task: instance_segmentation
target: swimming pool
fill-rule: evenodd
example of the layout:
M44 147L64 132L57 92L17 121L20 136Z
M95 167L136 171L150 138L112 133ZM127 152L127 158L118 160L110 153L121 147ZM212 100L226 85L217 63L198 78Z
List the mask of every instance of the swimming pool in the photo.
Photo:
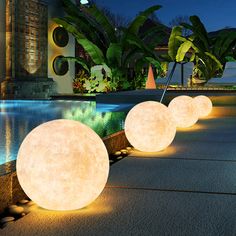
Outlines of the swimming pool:
M5 101L0 101L0 165L16 159L18 150L21 143L27 134L34 128L40 124L55 119L67 119L78 120L92 128L101 138L123 129L124 121L127 112L121 112L117 111L119 105L103 104L96 108L96 102L92 101L76 101L66 100L44 101L16 100L7 100Z

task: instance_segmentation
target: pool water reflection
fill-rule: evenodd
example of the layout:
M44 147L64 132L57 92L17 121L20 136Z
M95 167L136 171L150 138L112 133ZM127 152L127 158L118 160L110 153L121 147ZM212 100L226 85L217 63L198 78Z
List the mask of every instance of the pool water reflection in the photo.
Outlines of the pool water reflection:
M18 150L21 143L27 134L34 128L40 124L55 119L68 119L77 120L91 127L101 138L123 129L124 120L126 115L126 112L114 112L113 109L117 111L117 105L112 107L111 105L106 106L105 104L96 109L96 102L92 101L69 101L65 100L49 101L43 101L14 100L10 101L0 101L0 165L2 164L16 159Z

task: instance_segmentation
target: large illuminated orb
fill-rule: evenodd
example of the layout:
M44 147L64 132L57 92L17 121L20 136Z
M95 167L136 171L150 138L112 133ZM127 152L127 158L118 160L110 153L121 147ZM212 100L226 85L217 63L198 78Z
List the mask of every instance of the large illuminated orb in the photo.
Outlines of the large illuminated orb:
M195 124L198 120L198 111L197 109L194 101L193 98L183 95L181 96L176 97L169 103L168 107L174 118L176 123L176 126L182 128L186 128L191 126Z
M196 107L197 107L199 118L202 118L207 116L211 113L212 109L212 103L210 99L206 96L202 95L198 95L200 96L197 96L193 98L195 102Z
M102 140L92 129L77 121L60 119L48 122L38 126L29 133L21 144L18 154L17 161L17 174L20 184L27 195L41 207L52 210L71 210L83 208L88 205L96 199L102 191L107 181L109 170L109 160L106 148Z
M175 123L172 116L170 112L166 106L158 102L151 101L147 101L138 104L131 109L128 114L125 121L125 133L128 140L135 148L141 151L150 152L155 152L160 151L164 149L171 144L175 136L176 132L176 128Z

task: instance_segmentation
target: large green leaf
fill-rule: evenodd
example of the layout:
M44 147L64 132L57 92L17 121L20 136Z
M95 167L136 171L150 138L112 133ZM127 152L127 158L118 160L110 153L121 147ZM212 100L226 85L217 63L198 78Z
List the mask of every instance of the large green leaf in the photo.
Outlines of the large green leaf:
M225 58L227 62L236 62L236 59L234 57L230 56L226 56Z
M80 33L81 31L85 36L95 33L100 37L100 41L104 43L102 44L107 44L107 47L109 44L109 39L108 34L104 31L104 27L100 24L95 17L95 15L90 14L89 11L90 8L94 9L96 8L95 6L91 7L88 8L80 4L80 6L79 7L70 0L63 0L63 4L65 12L71 17L77 19L77 23L79 21L76 26L79 28L81 23ZM85 24L89 25L89 29L88 30L83 28L84 23ZM96 38L92 39L92 37L89 37L89 40L95 43L97 39ZM74 22L74 21L75 20L71 21Z
M185 42L189 39L184 38L186 37L180 36L176 36L176 39L180 41L182 43L183 42Z
M122 58L123 62L123 66L127 67L134 62L135 59L139 57L140 54L143 55L143 51L137 47L135 47L131 49L126 51L126 53L124 53Z
M106 57L108 62L108 65L116 63L117 64L120 66L121 65L122 49L120 44L116 43L112 43L108 46L110 47L107 49Z
M86 71L90 72L90 70L87 64L87 61L85 59L78 57L63 57L62 60L66 60L74 62L80 64Z
M154 26L149 28L143 32L142 31L139 35L142 39L154 37L155 38L159 36L166 36L168 35L166 31L166 27L165 29L164 25L156 25Z
M144 66L147 66L147 60L143 57L139 57L141 58L136 59L135 64L134 66L136 71L138 72L141 71Z
M68 15L78 17L80 14L80 10L77 6L77 5L72 2L73 1L67 0L62 0L63 7L65 11Z
M85 13L83 5L77 5L73 2L70 0L62 0L64 9L67 14L65 18L71 17L70 18L69 22L72 24L73 22L78 29L79 27L79 31L85 33L86 31L86 35L91 32L99 32L100 29L97 25L92 18L92 17ZM87 27L83 28L86 24L89 28L89 31Z
M96 42L96 45L104 49L105 47L104 43L102 39L96 29L96 28L86 22L85 22L79 18L71 16L65 16L63 19L67 22L74 25L79 32L80 32L88 39L92 42Z
M172 31L169 39L168 46L168 54L173 61L175 61L178 49L180 47L181 43L176 37L178 36L182 36L182 27L180 26L176 26L172 28Z
M87 12L89 12L91 16L93 16L97 22L100 26L100 27L104 29L104 31L105 37L110 41L107 43L113 42L113 43L117 42L116 34L115 29L111 23L101 10L98 9L94 3L91 7L87 8Z
M194 62L196 56L195 52L192 52L192 54L189 60L190 62Z
M145 59L157 68L159 69L157 70L162 70L161 63L157 60L151 57L145 57Z
M66 21L65 19L61 18L54 18L53 20L58 24L64 27L68 32L72 34L77 38L84 39L86 38L82 33L77 30L76 26L75 26L72 24Z
M213 60L217 65L219 69L223 69L223 67L220 61L212 54L208 52L205 52L205 54Z
M161 54L160 57L161 59L167 62L172 62L173 61L171 57L167 54Z
M182 43L177 52L176 59L177 62L182 62L186 54L192 46L192 42L190 41L186 41Z
M185 22L181 23L180 25L189 30L193 32L193 26L187 23L183 23Z
M212 52L214 55L220 56L221 54L221 48L226 38L225 39L225 34L221 34L217 36L213 42L214 42Z
M153 6L140 13L131 23L128 28L128 32L135 34L137 34L139 30L139 29L144 23L150 15L161 8L161 6L160 5L156 5L154 6Z
M144 44L146 43L142 41L139 36L129 32L126 32L126 42L127 42L131 45L136 47L142 50L143 50L143 52L148 54L152 56L153 58L155 55L153 49L149 48L148 45Z
M221 52L220 50L221 54L218 56L221 56L222 54L222 56L228 53L232 50L233 45L236 41L236 32L230 32L226 34L225 35L224 40L222 45L221 46Z
M82 39L76 38L78 43L80 44L89 55L94 63L97 64L101 64L105 63L104 55L103 54L101 50L93 43L87 39Z
M191 22L193 27L192 28L193 32L197 38L198 36L199 38L203 44L205 48L205 50L209 50L209 41L207 32L203 24L199 18L198 16L191 16L190 19Z

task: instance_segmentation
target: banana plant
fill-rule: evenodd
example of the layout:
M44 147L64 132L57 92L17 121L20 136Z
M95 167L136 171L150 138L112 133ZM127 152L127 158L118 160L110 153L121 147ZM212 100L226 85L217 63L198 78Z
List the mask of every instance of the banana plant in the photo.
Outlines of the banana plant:
M125 28L115 28L101 10L94 4L88 7L74 4L71 0L62 0L66 16L59 18L55 18L54 21L65 28L70 33L74 36L76 40L88 54L92 63L87 63L79 58L73 58L69 57L68 59L73 60L81 65L87 70L91 68L91 66L98 65L106 65L112 70L112 78L118 85L118 89L123 87L127 88L134 85L132 82L128 83L128 77L129 67L134 67L136 61L142 59L141 66L135 69L140 70L145 64L150 63L154 64L156 67L160 67L160 60L154 52L154 49L157 45L153 43L152 46L145 44L146 35L140 35L140 28L152 13L160 9L162 6L156 5L151 7L142 12ZM148 34L149 36L160 29L153 27Z
M191 30L192 32L191 36L185 37L178 35L175 37L181 44L178 49L176 56L176 61L181 61L187 56L188 60L194 62L194 72L196 77L203 78L207 81L218 74L223 71L223 67L226 61L227 61L227 57L232 55L232 48L236 41L236 32L223 32L218 35L214 37L210 37L201 21L198 16L191 16L190 19L191 24L187 24L185 23L181 24L184 28ZM189 55L186 54L189 53Z
M196 36L193 34L187 37L182 36L183 27L179 26L175 26L177 27L173 27L169 40L168 56L165 57L169 61L174 61L178 62L189 61L194 62L193 76L201 79L208 80L214 76L216 71L223 68L218 59L211 53L208 52L201 48L202 44L199 48L199 46L196 42Z

